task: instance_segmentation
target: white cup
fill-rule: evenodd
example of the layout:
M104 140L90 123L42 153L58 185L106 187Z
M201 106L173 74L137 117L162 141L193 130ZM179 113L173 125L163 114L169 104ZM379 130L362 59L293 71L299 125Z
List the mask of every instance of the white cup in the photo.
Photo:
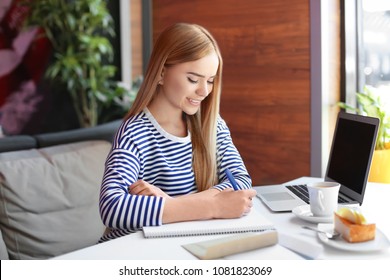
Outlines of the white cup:
M310 210L314 216L323 217L328 217L333 216L333 213L337 210L338 204L338 195L340 187L340 184L336 182L318 182L316 183L312 183L307 185L309 193L310 205Z

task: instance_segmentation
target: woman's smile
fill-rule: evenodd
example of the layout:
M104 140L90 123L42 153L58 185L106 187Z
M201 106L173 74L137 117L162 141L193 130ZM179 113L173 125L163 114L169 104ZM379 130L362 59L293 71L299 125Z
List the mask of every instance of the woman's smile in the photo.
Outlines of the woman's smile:
M199 106L202 100L193 99L191 98L186 98L189 100L190 104L194 105L195 106Z

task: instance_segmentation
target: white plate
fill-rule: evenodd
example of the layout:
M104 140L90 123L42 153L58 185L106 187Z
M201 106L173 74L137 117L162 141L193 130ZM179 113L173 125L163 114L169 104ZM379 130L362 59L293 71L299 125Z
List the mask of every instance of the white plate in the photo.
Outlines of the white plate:
M318 236L321 241L328 246L342 250L360 252L364 252L377 251L385 249L390 246L390 242L384 234L378 229L376 229L376 235L374 240L364 242L354 243L350 243L346 241L341 237L333 240L329 239L323 234L319 233ZM331 224L318 224L318 229L325 231L333 231L335 225Z
M310 205L302 205L296 207L292 210L293 214L294 214L298 217L306 221L313 223L333 223L333 216L327 217L323 217L313 216L313 215L310 209Z

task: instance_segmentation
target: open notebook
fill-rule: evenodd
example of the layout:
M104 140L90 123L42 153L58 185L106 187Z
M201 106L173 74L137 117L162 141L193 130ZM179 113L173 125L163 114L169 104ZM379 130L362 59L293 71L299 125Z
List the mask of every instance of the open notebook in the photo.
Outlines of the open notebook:
M255 232L270 230L275 230L273 224L267 219L254 209L248 214L240 218L232 219L218 219L195 221L182 222L160 225L162 226L147 226L143 227L143 233L146 238L171 237L186 236L203 235L226 234L232 233Z

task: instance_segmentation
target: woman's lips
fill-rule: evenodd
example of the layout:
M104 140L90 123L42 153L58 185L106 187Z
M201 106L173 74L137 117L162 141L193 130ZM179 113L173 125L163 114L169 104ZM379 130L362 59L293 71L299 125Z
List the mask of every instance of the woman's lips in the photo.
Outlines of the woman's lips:
M200 105L200 104L202 100L198 100L190 98L188 98L189 102L193 105L197 106Z

